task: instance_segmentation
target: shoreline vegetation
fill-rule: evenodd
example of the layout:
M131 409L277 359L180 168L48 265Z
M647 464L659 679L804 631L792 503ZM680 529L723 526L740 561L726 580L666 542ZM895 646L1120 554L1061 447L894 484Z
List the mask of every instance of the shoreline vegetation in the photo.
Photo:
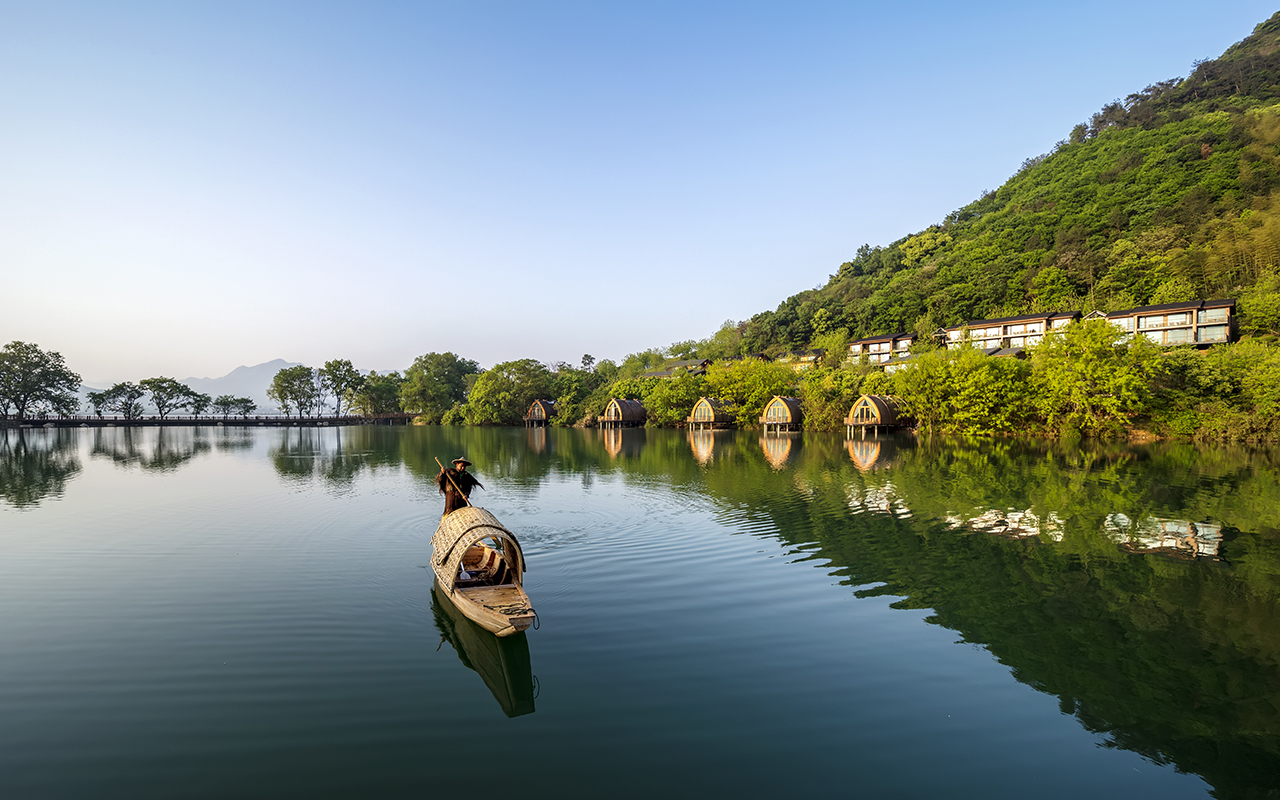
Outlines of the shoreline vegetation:
M420 424L519 425L534 399L555 401L554 425L591 425L612 397L641 400L651 426L680 427L701 396L731 407L737 427L756 427L763 408L774 395L797 396L804 405L804 430L838 430L860 394L894 395L926 434L1273 441L1280 438L1280 43L1280 12L1217 59L1195 62L1188 76L1163 80L1106 105L1044 155L1027 159L1011 179L927 229L882 247L863 246L823 284L741 322L728 321L710 337L628 355L620 364L586 355L578 365L518 359L482 371L477 363L452 353L426 353L401 373L366 374L344 359L280 370L266 393L286 416L310 417L329 408L363 416L411 413ZM1086 314L1217 297L1238 299L1240 341L1199 350L1186 346L1160 347L1094 319L1049 334L1022 359L988 357L974 350L943 350L931 339L937 330L978 320L1073 309ZM17 340L0 350L0 416L72 415L79 407L79 376L67 369L60 355ZM89 394L94 411L137 417L145 399L161 418L176 410L248 416L257 406L250 398L204 396L169 378L157 377ZM911 364L888 375L875 365L845 359L849 341L896 331L915 333ZM798 351L824 354L802 373L774 359ZM676 362L708 362L692 371ZM667 377L645 377L645 373L667 369Z

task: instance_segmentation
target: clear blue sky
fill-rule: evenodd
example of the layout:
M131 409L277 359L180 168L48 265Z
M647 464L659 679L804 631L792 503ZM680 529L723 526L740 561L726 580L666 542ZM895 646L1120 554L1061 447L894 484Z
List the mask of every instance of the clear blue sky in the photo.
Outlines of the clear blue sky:
M88 381L215 375L278 357L312 364L348 357L363 369L403 369L419 353L450 350L488 365L516 358L577 362L585 352L602 359L711 334L725 319L742 320L823 281L863 243L886 244L925 227L1008 178L1025 158L1044 152L1103 104L1161 79L1188 74L1192 60L1216 56L1276 10L1252 0L1216 5L1168 0L1124 3L500 3L3 3L0 10L0 341L26 340L60 351Z

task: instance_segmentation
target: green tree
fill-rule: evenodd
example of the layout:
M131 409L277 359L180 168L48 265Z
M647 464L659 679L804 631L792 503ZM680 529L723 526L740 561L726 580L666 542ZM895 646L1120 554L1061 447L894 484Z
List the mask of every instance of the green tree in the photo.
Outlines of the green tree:
M788 395L795 390L797 376L791 369L783 365L749 359L711 365L706 376L710 395L736 408L738 426L749 427L757 425L765 405L776 395Z
M438 424L449 409L466 399L468 387L468 379L480 373L478 364L474 361L461 358L451 352L439 353L432 352L419 356L405 372L401 392L400 403L406 412L418 415L425 423Z
M316 370L302 364L282 369L275 374L266 395L289 417L295 410L299 417L310 414L316 407L320 399Z
M706 394L707 380L702 376L695 376L684 374L673 378L657 380L645 399L644 403L647 413L647 424L658 426L673 426L686 420L700 397Z
M1159 359L1159 348L1140 335L1127 340L1124 331L1101 320L1090 320L1069 326L1066 330L1050 332L1032 352L1034 403L1051 431L1077 430L1090 435L1114 434L1148 409L1150 387Z
M192 414L198 416L202 415L209 409L212 404L212 398L207 394L188 388L188 392L186 400L186 406Z
M474 425L513 425L519 423L534 399L552 397L554 375L542 364L531 358L497 364L479 375L467 398L465 416L467 423Z
M349 392L358 389L364 378L348 359L327 361L318 372L319 381L323 392L332 395L335 399L335 416L342 416L342 405Z
M400 401L403 379L397 370L385 375L371 374L366 377L358 388L350 391L347 398L350 409L361 416L373 416L402 413L402 407Z
M90 401L99 412L104 411L123 416L127 420L133 420L139 418L142 414L143 408L140 401L146 394L146 390L136 383L128 382L120 382L105 390L98 392L90 393Z
M237 406L237 398L223 394L213 399L211 405L215 413L222 415L224 419L235 413Z
M172 378L162 376L142 380L138 383L142 389L150 395L150 400L161 420L166 419L168 415L178 410L189 407L192 401L192 389Z
M45 351L36 345L14 340L0 349L0 414L25 419L32 414L53 413L64 415L74 414L80 406L77 395L80 385L80 376L67 368L62 356L58 352Z

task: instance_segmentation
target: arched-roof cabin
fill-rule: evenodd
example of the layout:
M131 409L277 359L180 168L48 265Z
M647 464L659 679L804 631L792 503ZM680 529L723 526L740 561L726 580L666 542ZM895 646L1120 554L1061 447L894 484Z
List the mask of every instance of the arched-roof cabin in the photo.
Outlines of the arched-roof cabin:
M766 434L772 430L777 432L788 431L798 431L802 429L803 413L801 401L794 397L775 396L765 407L760 421Z
M732 427L736 418L729 408L718 400L702 396L696 403L686 421L688 426L692 430L726 428Z
M557 411L554 402L549 400L538 399L533 401L527 413L524 417L525 427L544 427L548 425L550 419L554 417Z
M612 398L607 405L598 422L602 428L640 427L644 425L647 415L646 410L640 401L634 399Z
M914 419L902 409L898 399L885 395L863 395L853 405L845 422L849 435L856 428L860 428L865 436L865 431L869 426L875 433L880 428L911 427L914 423Z

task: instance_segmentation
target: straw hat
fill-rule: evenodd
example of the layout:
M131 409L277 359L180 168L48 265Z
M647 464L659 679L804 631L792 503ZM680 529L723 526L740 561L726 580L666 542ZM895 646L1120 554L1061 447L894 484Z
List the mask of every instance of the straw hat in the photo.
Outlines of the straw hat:
M460 465L464 467L469 466L473 463L461 457L453 460L451 464L455 466Z

